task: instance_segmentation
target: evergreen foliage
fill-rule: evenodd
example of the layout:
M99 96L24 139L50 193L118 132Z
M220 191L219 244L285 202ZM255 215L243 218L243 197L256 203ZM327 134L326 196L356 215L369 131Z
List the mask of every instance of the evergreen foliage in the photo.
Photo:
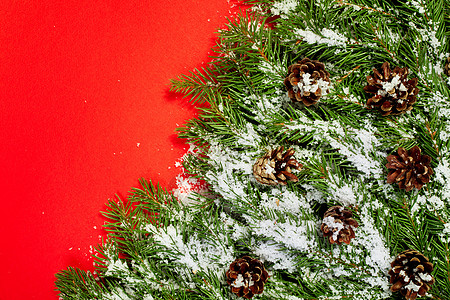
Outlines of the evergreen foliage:
M72 268L58 273L56 285L62 299L237 299L226 282L225 273L234 259L247 255L260 259L271 275L258 299L403 299L400 293L391 293L388 273L391 263L400 252L410 248L421 252L435 265L432 275L436 280L427 295L434 299L450 299L450 80L442 71L450 50L450 2L443 0L252 0L250 9L228 24L227 30L220 31L213 61L209 66L173 80L171 89L189 96L193 103L207 102L208 106L199 108L201 114L178 130L180 136L196 147L184 159L184 166L190 175L207 181L208 192L192 193L188 201L181 201L172 194L142 179L140 188L133 189L126 201L110 201L107 209L109 239L96 248L96 274ZM370 96L363 91L367 78L385 62L409 69L408 79L418 78L419 95L412 111L396 116L383 116L375 109L366 109L366 101ZM307 107L289 100L283 83L288 66L306 57L323 62L330 73L331 87L316 105ZM386 182L386 157L401 148L410 149L416 145L432 158L433 177L422 189L408 192ZM285 185L265 186L253 179L252 167L257 159L278 146L294 149L296 158L304 168L294 172L300 180ZM359 225L350 244L332 244L319 232L324 212L336 204L351 210Z

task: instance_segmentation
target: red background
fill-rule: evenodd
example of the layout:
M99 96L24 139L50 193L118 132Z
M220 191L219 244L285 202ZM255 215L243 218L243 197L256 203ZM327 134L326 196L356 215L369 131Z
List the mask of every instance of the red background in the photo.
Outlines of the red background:
M3 206L0 212L0 300L33 299L58 299L54 288L55 273L70 266L92 269L91 246L96 245L104 232L101 228L104 221L99 212L105 209L105 203L116 194L125 197L130 188L138 185L138 178L143 177L161 183L162 187L173 188L174 178L180 171L174 164L185 152L186 146L176 138L174 130L195 114L194 108L178 95L169 92L169 80L207 62L210 49L215 43L216 32L237 9L230 0L209 0L95 1L89 0L19 1L1 0L0 6L0 190Z

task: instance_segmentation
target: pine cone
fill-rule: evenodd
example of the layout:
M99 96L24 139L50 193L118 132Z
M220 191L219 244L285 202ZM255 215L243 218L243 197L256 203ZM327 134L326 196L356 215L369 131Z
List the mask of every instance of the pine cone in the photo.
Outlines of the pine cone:
M353 215L351 211L348 210L341 206L332 206L325 212L323 222L321 226L321 230L325 236L329 237L329 242L332 244L336 243L339 245L343 242L349 245L351 239L355 237L354 229L358 227L357 221L352 218Z
M231 287L232 292L242 298L251 299L254 295L263 293L264 285L269 277L268 273L261 262L248 256L243 257L235 260L230 266L229 270L226 272L227 282Z
M328 92L328 88L330 81L329 76L330 76L329 72L325 70L324 64L316 60L312 60L305 58L297 63L293 64L288 67L288 76L285 78L284 83L287 89L289 97L294 101L303 102L304 105L309 106L316 103L320 98L323 92Z
M405 189L407 192L412 190L412 188L421 189L424 184L428 183L433 172L432 168L430 167L431 159L428 155L421 155L421 149L417 146L415 146L408 151L401 147L397 150L398 154L390 155L386 158L388 162L385 166L389 169L393 169L388 174L387 179L387 183L392 183L397 182L400 189Z
M407 250L402 252L401 252L391 264L392 269L389 271L391 287L391 291L395 292L399 291L408 300L414 300L419 296L424 296L434 282L434 278L430 275L433 270L433 265L424 255L417 251L413 250Z
M292 168L298 170L302 168L302 165L293 158L291 158L295 151L291 147L283 153L284 147L282 146L277 148L266 153L263 157L259 158L253 166L253 173L257 181L263 184L270 185L278 185L276 184L286 185L288 180L289 181L297 182L298 180L297 176L291 173Z
M407 81L408 68L395 67L392 71L390 68L388 62L383 63L381 73L377 69L373 68L374 75L367 76L368 85L364 87L364 92L374 94L376 95L368 99L367 104L368 108L378 107L380 109L383 116L391 115L397 115L411 110L413 104L417 101L416 96L420 90L416 87L418 82L417 77Z
M444 73L448 76L450 76L450 57L447 57L445 66L444 67Z

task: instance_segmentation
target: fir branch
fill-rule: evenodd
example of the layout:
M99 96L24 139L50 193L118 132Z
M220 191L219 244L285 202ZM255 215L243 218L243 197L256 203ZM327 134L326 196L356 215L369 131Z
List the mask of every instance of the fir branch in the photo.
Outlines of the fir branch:
M244 2L254 7L229 23L227 29L220 32L213 63L206 68L181 76L172 82L172 90L190 96L193 102L207 102L208 106L199 109L199 117L190 121L178 130L179 136L196 146L195 150L184 158L183 163L188 173L207 181L209 190L206 194L192 194L189 204L181 203L170 193L142 179L140 188L133 189L127 201L110 201L106 215L110 220L106 225L110 238L97 248L96 261L100 280L98 289L84 282L75 270L60 273L57 284L64 298L73 299L81 285L81 299L89 299L89 288L99 292L104 299L230 299L234 297L223 276L231 261L245 254L261 259L272 275L259 299L398 299L389 290L387 273L393 256L411 247L428 256L435 266L432 275L436 281L429 292L436 300L450 298L450 255L448 245L450 237L450 134L450 92L447 78L442 69L449 46L449 4L442 0L383 1L379 0L357 0L347 1L259 0ZM420 92L412 111L401 115L384 117L374 109L366 109L367 96L363 89L369 76L386 61L393 66L408 67L408 78L418 77ZM333 83L317 104L309 106L292 102L286 94L284 82L288 66L305 57L323 61ZM408 150L416 145L432 158L433 178L421 189L409 193L387 182L387 155L397 153L399 146ZM295 157L303 166L303 170L291 170L298 180L282 186L266 186L255 180L253 166L257 159L278 146L295 149ZM352 211L359 225L351 245L335 245L322 236L320 229L324 211L335 205L344 206Z
M175 79L171 80L171 84L170 91L182 93L187 97L190 96L190 100L192 104L198 103L200 104L205 102L207 98L208 99L214 98L214 94L221 93L221 86L217 83L216 79L217 75L217 71L212 64L209 68L203 68L198 70L191 71L189 75L182 75Z
M66 270L62 271L56 275L57 280L55 285L60 293L60 296L66 299L98 299L102 297L102 294L106 292L106 289L100 284L96 280L92 273L81 270L74 268L70 267Z

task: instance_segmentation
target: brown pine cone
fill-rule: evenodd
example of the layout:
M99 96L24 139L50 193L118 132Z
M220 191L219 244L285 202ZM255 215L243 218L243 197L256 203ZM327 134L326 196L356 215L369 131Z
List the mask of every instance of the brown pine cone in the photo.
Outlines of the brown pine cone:
M228 271L226 272L227 282L231 287L232 292L239 297L250 299L255 295L263 293L264 285L269 277L268 273L261 261L252 258L248 256L245 256L232 262Z
M418 80L415 78L407 81L408 68L395 67L392 71L390 68L388 62L384 62L381 68L381 72L374 68L373 70L374 74L367 76L368 85L363 88L366 93L376 94L367 100L367 108L379 107L380 111L383 116L391 115L397 115L412 110L412 106L417 100L416 96L420 90L417 87Z
M257 181L263 184L270 185L278 185L276 184L286 185L288 181L298 182L298 177L291 173L292 169L301 169L302 165L295 160L292 156L295 152L291 147L283 153L285 147L281 146L266 153L263 157L259 158L253 166L253 173Z
M387 158L387 162L386 167L391 170L388 174L387 179L387 183L393 183L397 182L400 189L405 189L407 192L412 190L414 186L417 189L421 189L423 185L430 181L430 177L433 173L433 170L430 165L432 159L427 155L421 155L421 149L417 146L415 146L408 151L401 147L397 150L398 154L390 155Z
M444 68L444 73L448 76L450 76L450 57L447 57L446 62Z
M329 242L332 244L336 243L339 245L343 242L349 245L351 239L355 237L354 229L358 227L357 221L352 218L353 215L351 211L348 210L341 206L332 206L325 212L323 222L321 226L321 230L325 236L329 237Z
M293 64L288 67L288 76L285 78L284 83L287 89L289 97L294 101L302 102L304 105L308 106L317 103L323 93L328 92L328 87L330 83L329 72L325 70L324 64L316 60L312 60L305 58L297 63Z
M434 278L430 275L433 270L433 265L424 255L417 251L413 250L407 250L402 252L401 252L391 264L391 270L389 271L391 287L391 291L395 292L399 291L408 300L414 300L419 296L424 296L434 282Z

